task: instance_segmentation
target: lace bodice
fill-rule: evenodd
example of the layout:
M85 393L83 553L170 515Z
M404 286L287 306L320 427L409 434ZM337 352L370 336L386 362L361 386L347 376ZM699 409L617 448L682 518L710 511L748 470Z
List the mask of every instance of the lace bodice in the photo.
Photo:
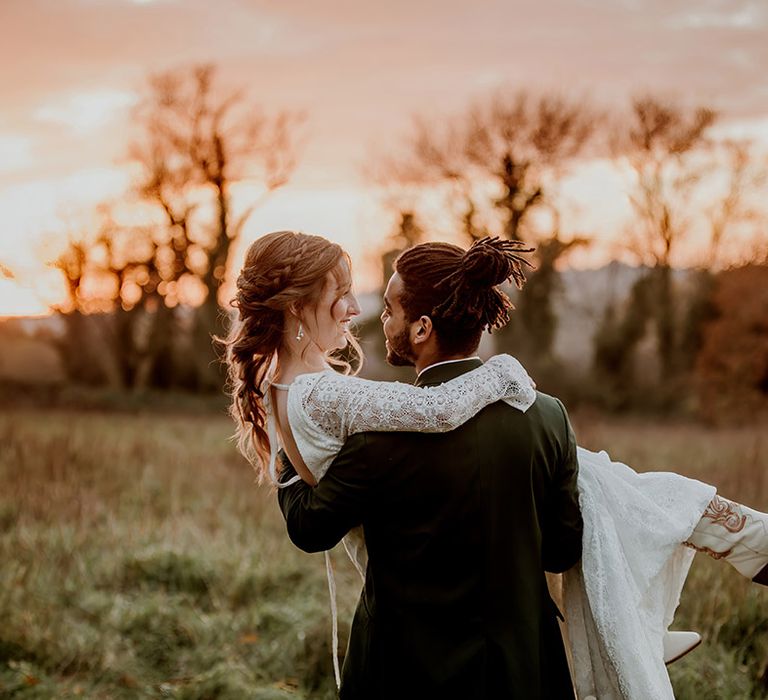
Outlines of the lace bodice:
M288 418L296 445L305 463L316 479L321 480L349 435L370 431L414 431L432 433L447 432L459 427L487 405L501 400L522 411L526 411L537 398L529 375L520 363L509 355L496 355L481 366L438 386L420 387L400 382L381 382L347 376L331 370L300 375L287 387L278 384L274 386L288 389ZM268 426L272 450L270 472L273 482L277 484L275 461L277 453L277 438L271 406L267 403Z
M348 437L357 433L371 431L393 431L446 432L457 428L490 403L501 400L524 412L534 403L536 394L527 372L516 359L508 355L497 355L479 367L438 386L420 387L399 382L380 382L342 375L332 370L298 376L289 387L287 413L293 437L305 463L317 480L321 479Z

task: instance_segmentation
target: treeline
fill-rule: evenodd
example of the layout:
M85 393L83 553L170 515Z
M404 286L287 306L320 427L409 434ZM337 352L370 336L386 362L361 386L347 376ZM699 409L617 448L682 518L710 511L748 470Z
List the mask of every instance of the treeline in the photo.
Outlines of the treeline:
M697 400L705 411L728 395L750 395L758 404L768 396L768 312L765 250L756 245L754 265L720 274L735 234L749 228L765 241L766 212L754 207L766 182L765 163L754 156L751 142L715 138L718 115L708 107L687 107L653 95L636 98L624 111L603 112L585 100L522 91L496 94L469 107L465 113L439 120L417 120L398 157L376 158L371 174L399 221L382 254L385 280L394 255L403 247L441 235L429 219L437 209L442 229L457 233L468 243L490 234L531 243L535 267L522 294L515 295L516 312L507 328L495 335L495 348L516 354L546 390L589 396L613 408L629 407L650 394L659 408ZM100 209L98 225L88 235L74 236L57 263L68 283L68 302L60 308L67 332L57 343L70 380L125 388L174 387L202 390L218 389L223 381L210 338L223 332L225 315L219 294L225 275L234 273L231 253L250 214L266 195L287 183L296 165L303 117L293 113L264 114L243 92L224 94L217 87L213 68L203 67L154 76L134 119L142 134L128 149L134 172L133 187L123 201ZM593 381L570 378L568 359L555 353L562 264L573 251L591 245L589 231L567 235L560 187L578 161L602 158L624 177L633 214L620 238L624 250L643 269L628 297L606 304L594 338ZM683 290L674 273L680 250L695 241L699 259ZM651 345L657 361L652 392L647 391L648 377L638 367L638 350ZM257 194L245 208L234 211L233 188L243 180Z
M59 310L66 323L66 332L58 345L67 375L74 381L131 389L180 387L208 392L221 388L221 372L212 344L212 336L224 334L226 324L218 295L228 270L232 251L246 221L262 197L286 184L296 164L295 147L302 115L285 112L268 115L247 100L245 92L222 93L216 89L214 68L208 66L186 71L167 73L151 78L145 98L134 115L142 136L127 147L134 174L133 185L123 201L101 207L95 231L72 236L66 250L56 262L67 282L68 300ZM235 211L233 188L245 179L256 195L245 208Z
M384 258L385 277L397 250L432 237L420 212L441 192L454 229L461 232L466 244L489 234L522 240L536 247L533 270L522 293L514 295L516 310L509 325L496 335L494 348L517 355L544 389L573 400L590 400L609 408L692 409L711 417L726 406L740 415L768 408L768 235L765 209L766 161L748 140L714 139L718 115L707 107L688 108L657 96L638 97L623 112L600 112L587 102L524 92L497 95L440 124L418 122L403 155L380 166L380 181L388 186L401 221ZM591 245L589 233L563 234L565 216L559 188L580 158L606 159L624 179L633 215L618 239L622 252L642 270L626 297L609 300L604 306L594 334L590 377L571 371L568 357L556 354L558 296L563 292L559 267L572 251ZM739 269L716 273L734 262L733 240L751 231L752 253ZM683 276L676 274L675 263L683 248L696 250L694 265ZM736 289L750 297L739 299Z

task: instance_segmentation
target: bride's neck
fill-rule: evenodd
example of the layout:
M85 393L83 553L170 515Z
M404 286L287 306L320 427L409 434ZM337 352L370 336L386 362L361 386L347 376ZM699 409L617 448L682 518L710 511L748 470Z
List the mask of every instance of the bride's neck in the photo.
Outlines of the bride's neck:
M324 353L314 346L300 346L296 348L290 347L282 347L278 353L277 364L277 379L282 383L290 383L297 375L323 371L329 367Z

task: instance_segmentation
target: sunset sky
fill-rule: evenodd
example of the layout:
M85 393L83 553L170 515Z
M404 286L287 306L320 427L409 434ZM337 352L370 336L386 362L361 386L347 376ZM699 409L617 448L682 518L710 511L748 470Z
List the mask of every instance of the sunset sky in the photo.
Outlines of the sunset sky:
M132 111L149 73L204 62L216 63L223 84L247 87L249 96L267 110L292 109L307 111L306 140L294 178L256 213L245 230L243 243L274 228L297 228L325 235L344 244L359 263L361 289L374 283L365 257L393 226L392 214L381 210L376 193L361 172L365 161L402 142L414 113L437 119L460 112L472 101L500 88L551 88L623 106L630 95L649 90L722 110L722 133L753 137L768 146L768 2L764 0L543 0L539 2L442 0L332 0L318 1L196 0L0 0L0 314L41 312L62 295L58 274L44 266L61 249L64 231L77 225L96 202L119 196L129 182L124 160ZM569 228L594 230L601 241L582 263L597 264L608 259L609 243L627 206L625 196L604 162L586 162L574 170L565 191L579 204Z

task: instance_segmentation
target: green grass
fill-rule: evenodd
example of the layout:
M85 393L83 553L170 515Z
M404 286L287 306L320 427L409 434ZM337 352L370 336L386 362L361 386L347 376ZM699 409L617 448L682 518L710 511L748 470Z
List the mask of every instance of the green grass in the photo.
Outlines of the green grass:
M109 413L26 409L0 415L0 698L136 698L231 699L334 698L330 648L330 617L322 556L304 555L289 543L271 489L254 485L254 475L227 438L233 429L225 416ZM768 590L749 585L726 565L699 556L694 565L674 627L700 630L705 644L671 669L678 698L765 698L768 652ZM714 431L697 426L609 420L581 414L575 422L582 445L608 449L614 457L642 469L669 468L716 483L723 494L768 509L768 442L755 427ZM342 648L359 588L357 575L340 554L335 557L338 575Z
M227 439L232 427L224 416L145 416L86 413L20 412L0 415L0 614L0 697L39 698L79 697L98 698L322 698L334 696L330 649L329 610L322 557L302 554L289 543L272 492L254 485L254 475ZM343 633L357 595L356 575L338 556Z

